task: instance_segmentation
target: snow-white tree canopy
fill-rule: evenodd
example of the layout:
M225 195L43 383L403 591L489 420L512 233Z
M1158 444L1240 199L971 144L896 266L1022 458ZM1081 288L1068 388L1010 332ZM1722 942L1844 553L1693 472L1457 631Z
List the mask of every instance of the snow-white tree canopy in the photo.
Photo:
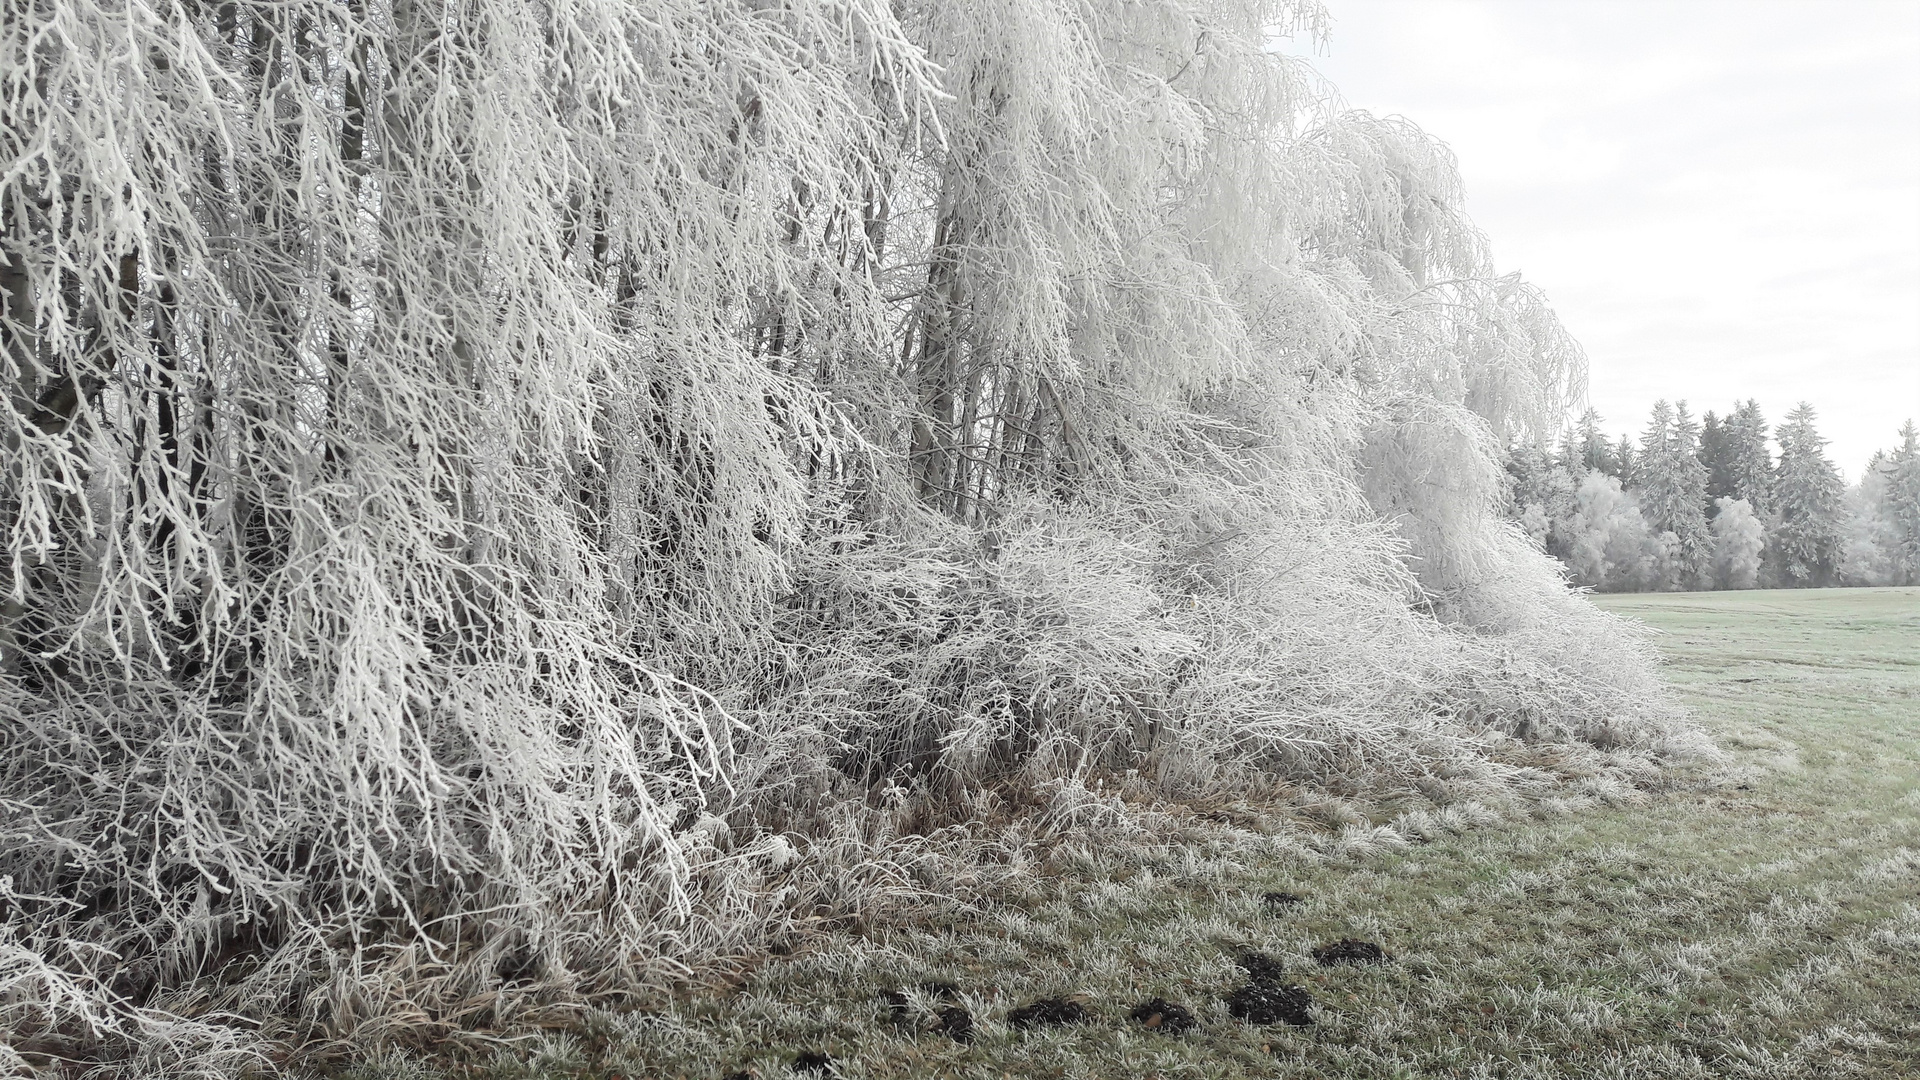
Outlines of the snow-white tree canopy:
M1327 18L1314 0L996 0L986 5L850 0L222 0L11 0L0 36L0 449L0 892L0 1063L16 1067L39 1047L135 1075L223 1068L318 1038L353 1044L482 1021L471 1002L649 989L822 918L866 913L903 889L904 867L960 859L983 793L1128 769L1158 798L1261 783L1392 791L1436 770L1499 790L1486 748L1509 736L1659 753L1684 745L1638 644L1568 593L1553 565L1501 519L1503 446L1558 431L1584 380L1582 358L1535 289L1493 269L1446 148L1408 122L1340 112L1306 65L1267 48L1273 27L1320 34Z

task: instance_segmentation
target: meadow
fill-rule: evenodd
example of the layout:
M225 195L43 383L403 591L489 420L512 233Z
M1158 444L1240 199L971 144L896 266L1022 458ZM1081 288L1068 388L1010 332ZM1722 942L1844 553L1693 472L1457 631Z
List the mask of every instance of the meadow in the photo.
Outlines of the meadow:
M1596 603L1656 627L1669 681L1733 760L1619 792L1581 810L1549 797L1502 821L1443 811L1402 821L1400 843L1286 845L1272 823L1205 832L1207 823L1237 820L1230 807L1204 816L1186 843L1093 845L1056 854L1026 890L985 907L824 939L741 974L733 984L702 988L461 1062L407 1055L350 1068L356 1080L421 1076L693 1078L804 1076L825 1057L838 1077L1501 1077L1920 1077L1920 607L1920 588L1603 596ZM1222 998L1245 983L1249 949L1278 962L1276 981L1307 990L1311 1025L1255 1024L1230 1016ZM1079 1005L1078 1022L1014 1026L1011 1011L1043 997ZM1349 937L1381 945L1385 960L1321 966L1313 949ZM1189 1010L1194 1026L1176 1035L1129 1015L1151 998Z

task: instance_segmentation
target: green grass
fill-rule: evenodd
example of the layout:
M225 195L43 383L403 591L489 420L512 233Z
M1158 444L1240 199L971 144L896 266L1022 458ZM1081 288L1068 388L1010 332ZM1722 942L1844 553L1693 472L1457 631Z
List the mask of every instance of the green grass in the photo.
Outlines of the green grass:
M1600 597L1601 605L1659 628L1672 684L1734 758L1734 767L1682 778L1659 792L1628 792L1603 806L1466 829L1433 829L1431 840L1375 857L1254 855L1248 845L1162 851L1152 860L1080 859L977 914L833 939L750 972L738 987L692 992L649 1011L595 1016L584 1028L479 1066L439 1066L451 1075L716 1078L740 1069L763 1078L786 1076L794 1052L822 1049L842 1061L840 1077L1874 1077L1920 1076L1920 589ZM1314 996L1316 1024L1305 1028L1251 1026L1226 1016L1219 997L1242 980L1230 950L1243 944L1267 950ZM887 1023L877 992L929 980L957 982L980 1031L967 1047L920 1026ZM1005 1026L1010 1008L1054 993L1086 1000L1091 1022L1026 1034ZM1193 1008L1200 1028L1177 1039L1128 1021L1129 1007L1153 995ZM1394 956L1386 965L1319 969L1310 948L1343 936L1377 940ZM1267 889L1305 894L1306 903L1276 916L1258 901ZM373 1076L415 1072L397 1062L355 1070Z

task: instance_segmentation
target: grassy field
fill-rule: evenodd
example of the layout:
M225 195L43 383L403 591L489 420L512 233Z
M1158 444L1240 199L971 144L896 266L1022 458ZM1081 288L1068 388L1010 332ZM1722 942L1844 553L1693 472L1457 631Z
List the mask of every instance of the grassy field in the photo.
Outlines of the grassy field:
M1672 682L1736 763L1594 809L1467 828L1435 828L1429 841L1373 857L1251 858L1224 847L1141 864L1086 866L1040 877L1029 893L972 916L842 938L759 967L736 988L690 994L652 1011L595 1017L585 1028L479 1067L362 1066L355 1074L719 1078L788 1076L801 1052L829 1054L840 1077L1383 1077L1920 1077L1920 589L1602 597L1603 606L1658 627ZM1264 951L1311 997L1311 1026L1255 1025L1229 1016L1221 997L1248 979L1235 957L1247 947ZM1082 1004L1083 1022L1022 1030L1008 1024L1009 1011L1045 995ZM1344 937L1377 942L1391 955L1385 962L1320 967L1311 950ZM1136 1004L1157 996L1192 1011L1196 1026L1176 1036L1129 1018ZM974 1037L965 1043L940 1030L940 1009L965 1008ZM1283 891L1303 897L1299 904L1268 905L1262 894ZM897 1019L880 994L907 990ZM950 1001L924 983L952 983Z

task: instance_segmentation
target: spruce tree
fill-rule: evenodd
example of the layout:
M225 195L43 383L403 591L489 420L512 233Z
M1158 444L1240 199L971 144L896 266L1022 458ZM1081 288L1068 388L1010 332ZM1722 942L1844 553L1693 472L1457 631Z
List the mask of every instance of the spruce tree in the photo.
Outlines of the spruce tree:
M1681 543L1680 582L1684 588L1710 585L1713 543L1708 527L1707 472L1698 452L1702 428L1682 400L1676 403L1675 412L1672 473L1675 479L1672 528Z
M1665 459L1666 449L1672 438L1672 408L1668 401L1661 399L1654 403L1646 429L1640 437L1638 454L1627 479L1628 485L1633 488L1644 488L1650 483L1660 483L1659 472Z
M1770 538L1774 559L1785 583L1796 586L1820 586L1832 582L1840 560L1843 479L1824 451L1825 442L1814 427L1815 412L1807 402L1800 402L1776 432L1781 451L1772 488L1779 521Z
M1599 471L1618 477L1619 471L1612 447L1601 430L1602 417L1590 406L1582 413L1570 435L1570 454L1574 467L1570 471L1579 477L1590 471Z
M1773 464L1767 445L1768 425L1754 399L1737 406L1721 423L1719 437L1723 446L1715 450L1723 464L1724 476L1710 480L1710 491L1714 496L1746 500L1764 521L1772 509Z
M1710 506L1709 515L1716 514L1719 508L1715 501L1722 498L1732 498L1732 447L1729 422L1724 422L1710 409L1702 417L1699 452L1701 461L1707 471L1707 492Z
M1697 452L1699 428L1682 401L1676 409L1663 400L1655 403L1634 473L1634 484L1641 509L1654 531L1673 533L1673 557L1665 572L1667 587L1679 589L1695 588L1709 578L1713 546L1705 515L1706 475Z

